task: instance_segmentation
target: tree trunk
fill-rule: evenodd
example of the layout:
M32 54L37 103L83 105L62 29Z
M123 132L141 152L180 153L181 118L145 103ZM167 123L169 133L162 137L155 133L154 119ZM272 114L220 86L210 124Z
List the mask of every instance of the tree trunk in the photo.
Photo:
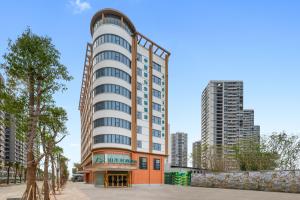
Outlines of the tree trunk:
M49 155L47 154L45 155L44 168L44 200L50 200L49 187L48 179L49 179L48 169L49 165Z
M51 163L52 175L51 180L52 178L52 190L55 195L55 173L54 158L52 154L51 156Z
M7 184L9 184L10 180L10 166L8 166L7 177Z
M27 176L27 168L24 169L24 175L23 173L24 179L24 183L25 183L27 179L26 174Z
M26 197L29 197L26 199L30 200L34 200L38 199L36 197L37 194L36 193L37 190L36 185L36 177L37 165L34 159L33 151L28 151L27 156L27 172L26 176L27 184L25 193L27 193Z
M22 183L22 179L23 169L21 167L19 174L20 185Z
M17 169L17 165L15 168L14 182L16 185L17 176L17 171L18 173Z

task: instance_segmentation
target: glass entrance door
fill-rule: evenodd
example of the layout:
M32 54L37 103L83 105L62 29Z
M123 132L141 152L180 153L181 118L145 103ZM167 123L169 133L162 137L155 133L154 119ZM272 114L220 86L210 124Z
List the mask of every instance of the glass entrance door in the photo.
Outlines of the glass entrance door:
M128 187L128 174L110 174L106 175L108 176L108 186L111 187Z

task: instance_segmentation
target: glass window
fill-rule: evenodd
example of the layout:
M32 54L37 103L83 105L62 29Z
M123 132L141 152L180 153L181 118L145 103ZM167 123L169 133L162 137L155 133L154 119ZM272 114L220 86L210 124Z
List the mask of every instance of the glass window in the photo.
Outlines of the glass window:
M94 144L103 143L115 143L120 144L131 145L131 138L129 137L117 134L101 134L103 135L98 135L94 136L93 140L94 142Z
M114 93L119 94L126 97L130 99L131 97L131 92L127 89L119 85L108 84L105 84L97 86L94 90L94 96L98 95L96 94L107 93Z
M137 119L142 119L142 113L138 111L137 114Z
M154 129L152 131L152 135L155 137L159 137L160 139L161 135L161 131Z
M137 103L138 105L142 105L142 98L141 97L137 97Z
M160 151L161 151L161 144L155 143L153 143L153 150Z
M137 146L138 148L142 148L142 141L138 140L137 142Z
M94 120L93 125L94 123L94 128L100 127L103 126L111 126L116 127L123 128L131 130L131 123L128 121L123 119L117 118L108 117L104 118L101 118Z
M93 64L95 65L101 61L104 60L115 60L122 63L126 65L130 68L131 68L131 63L130 59L126 57L126 56L119 52L113 51L103 51L99 53L94 57L94 59Z
M139 169L147 169L147 158L145 157L139 157Z
M137 83L137 90L143 91L142 90L142 84L138 82Z
M142 127L141 126L137 126L137 132L138 134L142 134Z
M153 89L153 96L158 98L161 99L161 92L155 89Z
M94 106L94 112L95 112L99 110L116 110L124 112L128 114L131 114L131 107L126 104L122 103L123 102L111 101L103 101L96 103Z
M153 169L156 170L160 170L160 159L154 159L153 162Z
M161 85L161 79L158 77L153 75L152 78L153 83L158 84L156 85Z
M157 64L158 63L153 62L153 69L159 72L161 72L161 65Z
M137 74L138 76L142 76L142 69L138 67L137 70Z

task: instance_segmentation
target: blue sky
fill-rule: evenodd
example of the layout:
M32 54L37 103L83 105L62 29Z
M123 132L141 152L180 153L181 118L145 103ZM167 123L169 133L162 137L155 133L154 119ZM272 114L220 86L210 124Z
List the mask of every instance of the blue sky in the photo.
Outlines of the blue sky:
M0 56L6 51L8 38L15 40L28 25L37 34L50 36L61 53L61 60L68 68L74 80L68 84L69 90L65 93L56 95L57 103L67 109L69 117L68 127L70 135L60 144L64 147L66 155L71 159L70 166L75 161L80 161L80 118L78 108L79 97L86 43L90 41L89 24L94 13L100 9L109 7L121 10L132 20L138 30L171 52L169 68L169 111L171 132L182 131L189 133L189 150L193 141L200 139L201 93L209 80L223 79L244 80L244 108L255 108L255 123L261 125L262 134L267 135L274 131L286 131L293 134L300 134L300 85L299 81L300 69L300 1L254 0L250 1L216 0L174 0L170 1L154 0L54 0L49 1L31 0L24 1L14 0L1 1L0 14ZM4 62L1 56L0 62Z

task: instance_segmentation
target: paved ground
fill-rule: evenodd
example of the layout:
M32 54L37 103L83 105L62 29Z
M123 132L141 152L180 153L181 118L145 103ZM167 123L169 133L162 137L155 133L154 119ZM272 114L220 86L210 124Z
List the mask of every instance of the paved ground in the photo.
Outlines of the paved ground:
M254 191L220 189L193 187L186 187L166 185L160 186L135 186L131 188L97 188L92 185L81 183L68 183L66 187L61 194L55 196L57 200L300 200L300 194L279 193ZM16 197L17 193L20 194L19 190L23 190L25 186L18 186L6 187L0 188L0 200L4 200L8 197Z

